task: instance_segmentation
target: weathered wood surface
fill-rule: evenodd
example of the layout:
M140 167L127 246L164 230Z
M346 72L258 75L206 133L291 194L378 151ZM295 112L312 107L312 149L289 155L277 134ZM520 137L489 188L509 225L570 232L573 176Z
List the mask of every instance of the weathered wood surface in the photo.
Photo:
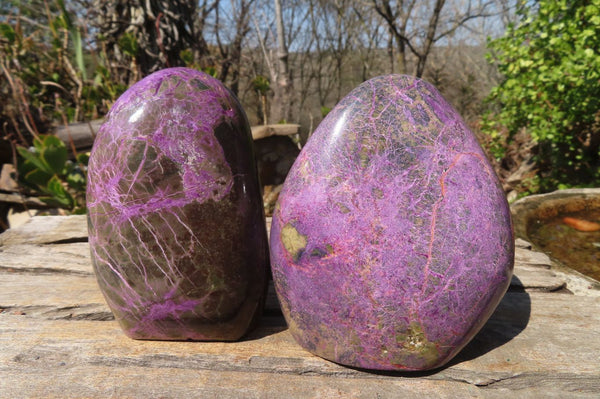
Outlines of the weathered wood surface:
M260 125L251 127L252 135L253 139L256 140L272 136L274 135L285 136L293 135L298 133L300 125L296 124L274 124L272 125Z
M85 216L57 217L34 217L28 224L0 235L0 398L58 397L125 398L185 397L218 398L357 398L488 397L492 398L597 397L600 392L600 295L583 279L572 294L570 284L577 276L568 278L550 268L550 260L544 255L530 251L526 243L517 241L515 277L509 291L490 320L472 342L446 367L429 373L376 373L344 367L311 355L296 344L288 332L272 292L260 327L239 343L218 343L134 341L124 335L114 320L97 287L90 262Z
M76 147L79 152L89 151L92 147L96 133L98 132L105 119L98 119L88 122L74 123L57 127L54 133L64 142L70 147L71 143Z

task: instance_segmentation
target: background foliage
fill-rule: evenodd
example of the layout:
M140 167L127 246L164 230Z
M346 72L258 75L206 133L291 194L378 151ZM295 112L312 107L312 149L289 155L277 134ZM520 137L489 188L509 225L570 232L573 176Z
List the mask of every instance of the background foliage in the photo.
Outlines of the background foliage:
M25 186L34 191L42 194L40 199L50 206L67 209L76 214L85 213L86 207L85 201L86 175L85 170L89 158L87 154L77 154L75 161L69 161L68 156L68 151L63 141L53 135L44 135L35 137L32 148L17 147L21 159L18 165L18 170L21 181Z
M493 58L505 80L491 91L490 100L498 111L487 116L485 128L496 140L494 150L496 156L501 157L522 129L536 143L534 160L539 174L530 183L529 190L548 191L562 187L600 185L600 0L581 1L555 0L540 0L519 10L519 22L509 26L504 37L490 42Z
M85 154L78 154L72 142L61 146L48 136L56 126L101 119L124 89L153 71L171 66L187 66L205 71L223 81L240 99L252 124L287 122L300 123L303 141L346 93L370 77L390 73L411 73L431 81L457 109L479 135L507 191L514 196L561 187L599 184L598 157L600 122L599 0L578 1L468 0L364 0L160 0L149 2L138 0L11 0L0 3L0 161L15 164L23 188L73 212L81 212L84 186L76 182L85 177ZM489 36L497 39L489 41L491 63L484 60ZM48 154L60 154L59 162Z

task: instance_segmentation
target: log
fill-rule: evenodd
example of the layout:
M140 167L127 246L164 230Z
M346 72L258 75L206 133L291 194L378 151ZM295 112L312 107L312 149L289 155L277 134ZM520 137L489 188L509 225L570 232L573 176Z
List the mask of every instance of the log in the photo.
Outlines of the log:
M288 136L296 134L299 132L300 124L275 124L273 125L265 125L253 126L251 127L253 140L256 140L264 138L275 135L282 136Z
M62 125L57 127L53 133L70 147L71 140L78 151L89 151L92 147L94 139L104 120L98 119L90 122L73 123L68 125ZM300 124L275 124L271 125L267 125L251 126L253 140L256 140L274 135L283 136L295 135L299 132Z
M58 126L55 131L56 136L60 138L67 145L70 150L71 147L71 140L78 152L83 152L91 150L94 140L96 134L100 128L104 120L102 118L88 122L73 123L71 124Z

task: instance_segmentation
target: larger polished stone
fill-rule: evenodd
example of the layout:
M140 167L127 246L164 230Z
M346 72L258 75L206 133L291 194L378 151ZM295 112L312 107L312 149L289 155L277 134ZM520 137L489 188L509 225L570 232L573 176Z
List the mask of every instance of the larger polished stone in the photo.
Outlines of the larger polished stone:
M236 340L245 334L259 315L264 301L268 271L268 250L262 202L253 156L250 129L245 115L238 101L218 80L198 71L182 68L173 68L156 72L137 83L124 93L113 106L96 138L89 163L89 181L87 195L89 214L89 237L93 263L100 287L109 305L126 334L133 338L169 340Z
M292 334L304 348L324 358L355 367L389 370L424 370L443 366L472 339L493 312L509 285L514 260L514 244L509 208L499 182L472 132L433 86L421 80L405 76L391 75L371 79L353 90L329 113L306 144L287 177L274 212L271 234L271 259L277 292Z

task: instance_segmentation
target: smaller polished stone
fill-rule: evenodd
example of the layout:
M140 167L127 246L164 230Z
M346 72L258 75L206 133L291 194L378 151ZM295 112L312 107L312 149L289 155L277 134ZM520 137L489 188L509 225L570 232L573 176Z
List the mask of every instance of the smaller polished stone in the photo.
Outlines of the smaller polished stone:
M475 137L458 114L433 86L420 79L397 74L371 79L350 92L323 120L302 150L286 179L273 215L271 235L271 260L276 290L291 333L301 346L318 356L349 366L381 370L425 370L441 367L453 358L478 332L493 312L509 286L514 261L514 242L509 208L499 181Z
M199 71L183 68L170 68L152 74L132 86L113 105L97 135L89 162L87 195L89 236L93 264L99 285L109 306L126 334L132 338L164 340L238 340L253 326L260 315L264 301L269 266L268 247L261 194L253 156L250 128L244 112L236 98L221 82Z

